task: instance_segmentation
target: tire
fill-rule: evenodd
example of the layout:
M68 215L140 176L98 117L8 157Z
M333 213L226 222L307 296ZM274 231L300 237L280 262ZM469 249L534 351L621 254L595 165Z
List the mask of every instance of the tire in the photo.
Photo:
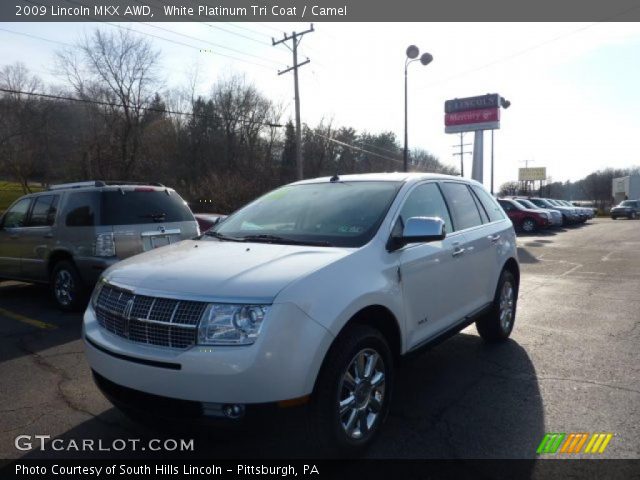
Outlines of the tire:
M490 343L505 341L511 335L515 321L518 287L512 273L507 270L503 270L498 283L490 311L485 315L476 321L476 327L479 334L484 341Z
M309 438L314 444L315 449L323 456L358 456L373 442L388 414L394 378L393 356L385 338L377 329L357 324L347 328L332 345L326 357L318 377L308 412ZM340 404L350 400L352 407L344 407L344 412L340 414ZM355 380L355 385L351 388L349 380ZM371 367L373 372L366 372ZM356 364L362 365L358 370ZM370 360L373 367L368 366ZM361 412L368 416L361 416Z
M616 220L618 218L616 216L612 216L611 218L612 220Z
M636 212L635 211L630 214L629 219L635 220L638 217Z
M537 229L537 225L535 221L531 218L526 218L522 221L521 228L522 230L527 233L534 233Z
M79 311L86 307L87 293L87 289L76 268L72 262L64 260L56 263L53 268L50 279L51 291L54 299L59 308L64 311Z

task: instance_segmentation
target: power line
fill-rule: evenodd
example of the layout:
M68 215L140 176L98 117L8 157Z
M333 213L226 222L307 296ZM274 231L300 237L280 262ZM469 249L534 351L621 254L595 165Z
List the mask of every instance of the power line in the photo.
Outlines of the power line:
M271 66L259 63L249 60L218 52L211 51L197 46L150 33L141 31L128 27L109 22L100 21L94 17L84 15L80 15L81 17L120 29L129 31L154 38L177 45L197 50L201 53L205 49L205 53L209 53L257 66L267 69L271 69ZM72 0L64 0L63 1L80 6L86 6L85 4ZM22 0L28 3L38 6L43 6L31 0ZM178 35L183 35L176 32L166 29L165 29ZM60 43L65 43L63 42L57 42L52 40L53 42ZM251 54L246 54L241 52L241 54L249 55ZM271 62L277 65L277 62ZM64 45L73 46L68 44ZM157 28L163 28L159 27L154 27ZM203 40L197 39L199 41Z
M635 6L602 21L595 22L577 29L557 36L540 43L536 44L500 58L486 64L465 71L459 72L451 76L444 79L418 88L418 90L422 90L445 83L464 75L465 76L493 66L499 63L513 59L532 51L565 38L581 32L607 21L627 13L640 7L640 6Z
M23 32L19 32L2 28L0 28L0 30L17 35L20 35L52 43L55 43L71 47L73 47L73 45L63 42L55 40L49 39L36 35Z
M343 142L331 137L327 136L311 131L313 135L323 138L332 142L348 148L381 158L382 159L401 164L403 163L402 161L388 157L363 149L360 147Z
M21 95L33 96L53 100L61 100L82 103L121 108L128 106L120 103L86 99L82 99L66 96L24 91L4 88L0 88L0 92ZM140 106L138 110L177 115L182 115L200 118L216 118L214 115L200 114L192 112L186 112L149 107L144 107ZM281 127L281 125L271 122L261 122L250 119L243 115L238 115L241 119L251 123L274 128Z

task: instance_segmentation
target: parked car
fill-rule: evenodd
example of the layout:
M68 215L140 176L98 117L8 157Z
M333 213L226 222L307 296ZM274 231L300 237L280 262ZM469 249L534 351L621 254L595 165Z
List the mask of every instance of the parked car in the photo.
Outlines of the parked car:
M555 204L556 203L552 203L550 199L539 198L535 197L530 197L529 200L536 205L543 208L554 209L560 211L562 215L563 222L563 226L574 224L579 222L580 218L576 211L572 208Z
M511 220L516 228L528 233L534 232L540 229L548 227L551 223L551 214L538 209L531 209L524 206L515 200L505 198L503 199L497 199L500 205Z
M200 231L204 232L208 230L226 217L225 215L217 214L195 213L194 216L198 224Z
M591 209L575 205L569 201L563 200L556 200L559 204L568 207L573 208L577 211L581 218L583 222L592 218L593 218L594 214L593 210Z
M309 417L309 440L319 443L320 451L356 454L372 442L386 417L394 385L394 367L398 358L438 342L475 321L480 336L487 342L505 341L514 325L520 275L513 226L491 195L478 182L444 175L395 173L339 176L302 181L272 191L233 214L200 237L121 261L104 272L85 313L83 333L87 357L98 386L115 405L137 415L219 417L235 423L266 404L276 409L303 403Z
M550 209L539 207L526 198L515 198L511 198L516 201L524 207L528 209L535 210L539 210L550 214L550 226L562 226L562 213L558 210L554 209Z
M197 223L183 200L174 190L158 184L148 185L93 181L53 186L45 191L24 196L12 204L0 219L0 278L50 284L56 303L64 310L84 309L90 289L104 270L118 261L136 254L198 235Z
M618 205L614 207L610 210L610 215L613 220L623 217L630 219L636 219L640 217L640 200L624 200Z

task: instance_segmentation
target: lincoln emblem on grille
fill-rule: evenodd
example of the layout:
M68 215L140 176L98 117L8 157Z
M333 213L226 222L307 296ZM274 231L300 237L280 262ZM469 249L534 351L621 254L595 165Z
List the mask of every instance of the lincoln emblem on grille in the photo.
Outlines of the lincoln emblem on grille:
M160 232L164 234L165 232L166 231L164 226L159 226L158 229Z
M123 325L124 329L124 333L125 337L129 338L129 325L131 318L131 313L133 308L134 302L134 298L130 298L127 302L123 311L123 316L126 320Z

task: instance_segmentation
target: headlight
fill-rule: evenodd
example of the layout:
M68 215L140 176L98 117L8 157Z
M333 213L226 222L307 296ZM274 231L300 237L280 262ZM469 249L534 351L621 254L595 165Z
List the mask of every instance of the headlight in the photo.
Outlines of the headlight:
M261 305L208 304L200 320L198 327L198 344L203 345L249 345L254 343L260 332L264 318L268 310L268 306Z
M95 310L100 293L104 285L105 281L101 277L96 284L90 299L90 303L91 305L94 309Z

